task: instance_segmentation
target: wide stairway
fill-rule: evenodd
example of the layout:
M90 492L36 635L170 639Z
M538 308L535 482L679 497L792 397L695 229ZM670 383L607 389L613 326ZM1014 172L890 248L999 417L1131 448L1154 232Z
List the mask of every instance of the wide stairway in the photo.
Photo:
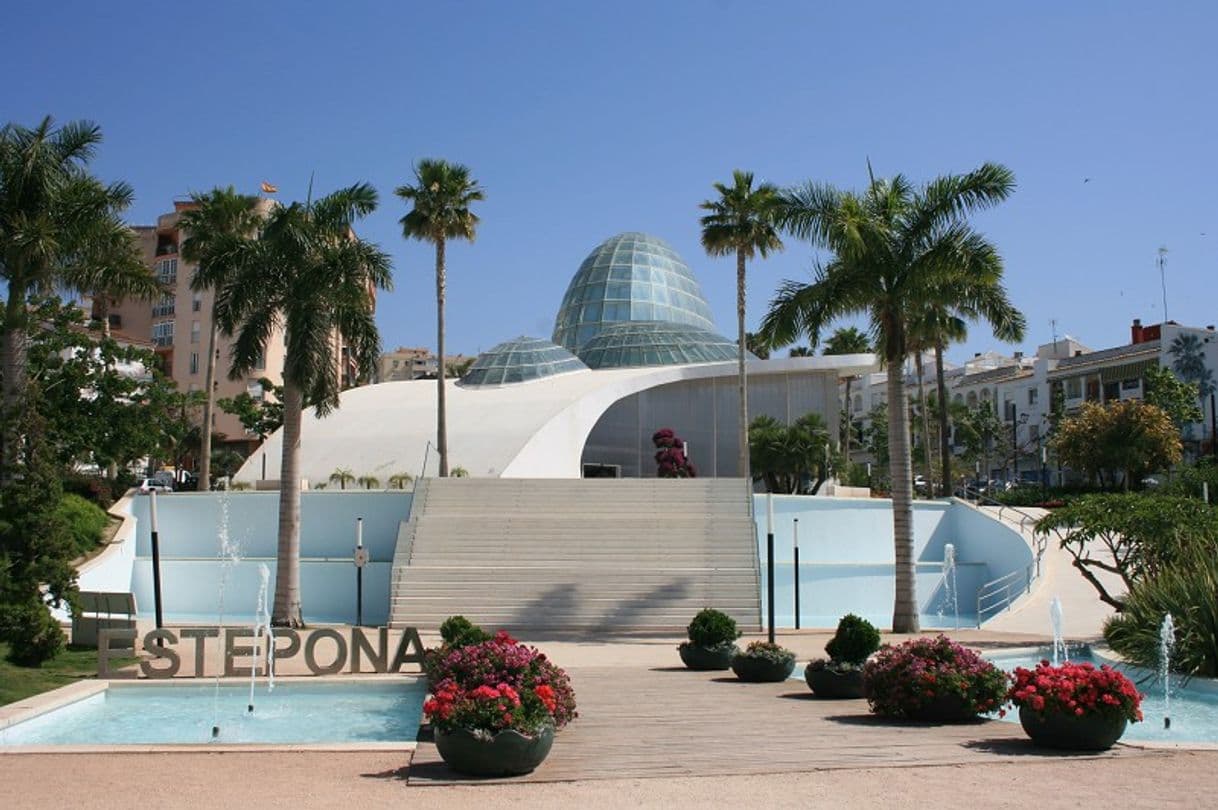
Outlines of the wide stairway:
M488 628L587 635L664 633L683 630L696 611L711 606L731 614L745 630L760 626L759 571L754 526L743 479L468 479L448 478L417 481L410 521L402 525L395 554L391 588L390 624L434 629L449 615L460 614Z

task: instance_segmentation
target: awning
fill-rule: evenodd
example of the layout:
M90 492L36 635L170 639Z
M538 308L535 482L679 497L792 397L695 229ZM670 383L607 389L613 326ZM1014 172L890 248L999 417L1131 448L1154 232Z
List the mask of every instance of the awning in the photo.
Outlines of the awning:
M1101 368L1100 373L1101 379L1104 383L1121 381L1131 379L1141 379L1149 368L1159 365L1158 358L1154 357L1117 366Z

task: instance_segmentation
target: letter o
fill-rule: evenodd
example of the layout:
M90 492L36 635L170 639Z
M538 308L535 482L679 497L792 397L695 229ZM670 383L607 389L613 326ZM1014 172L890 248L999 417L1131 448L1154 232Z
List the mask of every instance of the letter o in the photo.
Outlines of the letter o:
M339 673L346 664L348 651L347 642L338 631L330 628L323 628L314 631L310 634L305 644L304 653L306 665L314 675L330 675ZM336 648L335 660L330 664L325 666L318 665L315 656L315 649L318 643L323 638L330 638L335 642Z

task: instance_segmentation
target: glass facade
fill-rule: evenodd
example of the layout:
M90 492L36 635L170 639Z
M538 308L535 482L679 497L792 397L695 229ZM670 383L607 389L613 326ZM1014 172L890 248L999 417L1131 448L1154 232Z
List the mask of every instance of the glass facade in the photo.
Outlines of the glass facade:
M555 322L552 341L575 353L609 325L625 321L669 322L714 331L714 325L710 309L692 272L673 249L662 240L642 233L625 233L610 238L597 247L584 261L568 286Z
M564 348L543 339L522 336L498 345L480 355L459 382L464 386L494 386L524 382L567 372L588 369L586 365Z
M680 324L653 322L627 322L606 326L580 349L579 356L589 367L595 369L718 362L737 359L737 347L734 342L711 331Z

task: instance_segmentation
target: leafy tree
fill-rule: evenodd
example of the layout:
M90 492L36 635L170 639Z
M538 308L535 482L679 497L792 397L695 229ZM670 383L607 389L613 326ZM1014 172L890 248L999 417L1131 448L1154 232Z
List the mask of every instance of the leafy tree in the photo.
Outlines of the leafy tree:
M870 453L877 463L887 468L890 464L888 418L888 410L887 403L880 403L875 406L867 413L866 420L867 426L864 430L863 439L866 450Z
M283 425L283 387L276 385L268 378L262 377L258 381L264 395L257 400L247 392L242 392L231 398L222 398L216 403L221 410L238 418L246 432L255 435L261 442Z
M863 354L872 352L871 342L865 334L855 327L838 328L825 342L823 353L829 355ZM848 461L850 457L851 429L849 417L851 410L851 390L855 376L845 377L845 395L846 407L845 412L847 416L842 425L842 440L844 456Z
M754 479L764 481L768 491L791 494L801 492L805 481L812 481L811 494L815 494L831 473L825 459L829 445L829 435L827 427L819 414L808 413L788 426L765 414L756 418L750 427L750 452Z
M75 570L71 564L76 554L74 539L60 507L62 496L59 472L45 439L48 425L42 414L39 384L35 381L26 383L25 397L16 413L13 435L18 437L7 460L15 474L0 492L0 638L10 644L10 656L15 663L33 666L55 656L63 647L64 635L48 611L48 606L75 602Z
M437 369L446 370L445 347L446 248L447 240L458 239L474 241L479 218L471 209L471 204L484 200L485 194L466 166L441 160L423 159L415 167L415 185L401 185L396 190L395 194L413 207L400 221L404 237L432 243L435 247L435 264L437 311ZM439 477L447 477L449 473L445 376L442 372L437 375L437 450L439 457Z
M1166 412L1156 406L1132 399L1101 405L1085 401L1077 415L1063 419L1050 443L1063 464L1087 474L1092 480L1115 482L1118 473L1125 491L1141 487L1140 481L1151 472L1167 468L1179 462L1183 453L1177 429Z
M1003 324L1002 338L1022 335L1023 319L1009 302L1001 285L1002 261L995 247L967 223L967 214L1001 203L1014 190L1013 174L1002 166L987 163L969 174L943 176L918 189L900 174L888 181L872 178L864 192L845 191L812 182L783 194L779 219L785 230L829 252L829 260L818 267L813 283L787 282L780 288L760 329L771 345L787 345L803 334L816 346L824 329L839 318L866 315L880 356L887 367L896 585L893 624L894 632L917 632L919 627L913 539L911 453L905 391L899 370L911 349L912 320L927 304L975 308L996 324Z
M1099 598L1119 611L1125 608L1125 596L1111 591L1101 578L1104 573L1117 576L1128 593L1140 583L1153 578L1194 550L1213 556L1218 555L1218 511L1194 499L1133 494L1085 495L1049 513L1036 524L1036 532L1042 535L1057 534L1062 547L1071 554L1074 566L1096 590Z
M339 484L341 490L345 490L347 483L356 483L356 477L350 469L346 468L336 468L329 477L329 482Z
M1203 420L1203 413L1198 404L1199 400L1197 384L1182 381L1168 369L1158 365L1149 367L1144 376L1145 392L1145 403L1161 408L1169 417L1179 432L1183 430L1189 425Z
M213 450L211 456L211 467L218 477L231 479L237 472L245 460L245 456L233 449L221 447Z
M221 235L213 260L200 265L195 284L216 289L215 313L222 333L234 336L230 377L237 380L253 371L264 354L269 337L281 325L286 339L283 381L283 433L276 582L272 621L276 626L303 626L300 587L300 441L303 404L307 398L320 418L338 406L340 389L338 346L345 345L360 374L372 374L381 347L373 315L373 290L390 288L390 261L384 251L354 235L355 222L376 208L376 191L368 184L356 184L319 199L270 209L256 235Z
M15 411L24 398L27 375L26 343L29 326L29 295L48 292L66 280L67 273L101 225L112 223L114 211L123 209L132 199L132 189L122 182L105 185L87 173L86 167L102 137L99 127L87 122L72 122L56 128L48 115L33 130L13 123L0 128L0 278L5 283L7 298L0 322L0 416L7 415L6 425L10 428L17 423ZM7 432L0 437L0 465L10 446L20 438ZM0 480L7 482L9 474L0 467Z
M993 408L987 401L975 407L958 410L955 420L957 441L964 446L965 458L970 461L980 461L983 474L987 481L990 476L991 460L1004 459L1015 452L1009 429L998 417Z
M735 169L731 186L717 182L713 186L719 197L702 202L699 207L708 213L701 218L702 245L710 256L734 255L736 260L739 429L738 448L738 474L747 479L751 478L749 463L750 459L749 425L747 401L747 376L745 357L748 340L745 325L746 289L746 261L757 255L765 259L771 251L783 250L783 246L774 224L779 190L770 183L762 183L753 188L754 177L752 173ZM772 342L762 339L760 343L772 347Z
M227 266L222 251L227 250L235 241L251 234L258 223L257 198L237 193L233 187L217 188L205 194L191 194L191 205L179 218L179 227L187 234L180 248L184 259L198 264L190 286L196 292L214 290L225 283L224 273ZM205 396L201 424L201 461L199 475L199 488L206 492L211 486L212 414L215 403L219 326L216 298L212 300L212 328L209 334L204 388Z

